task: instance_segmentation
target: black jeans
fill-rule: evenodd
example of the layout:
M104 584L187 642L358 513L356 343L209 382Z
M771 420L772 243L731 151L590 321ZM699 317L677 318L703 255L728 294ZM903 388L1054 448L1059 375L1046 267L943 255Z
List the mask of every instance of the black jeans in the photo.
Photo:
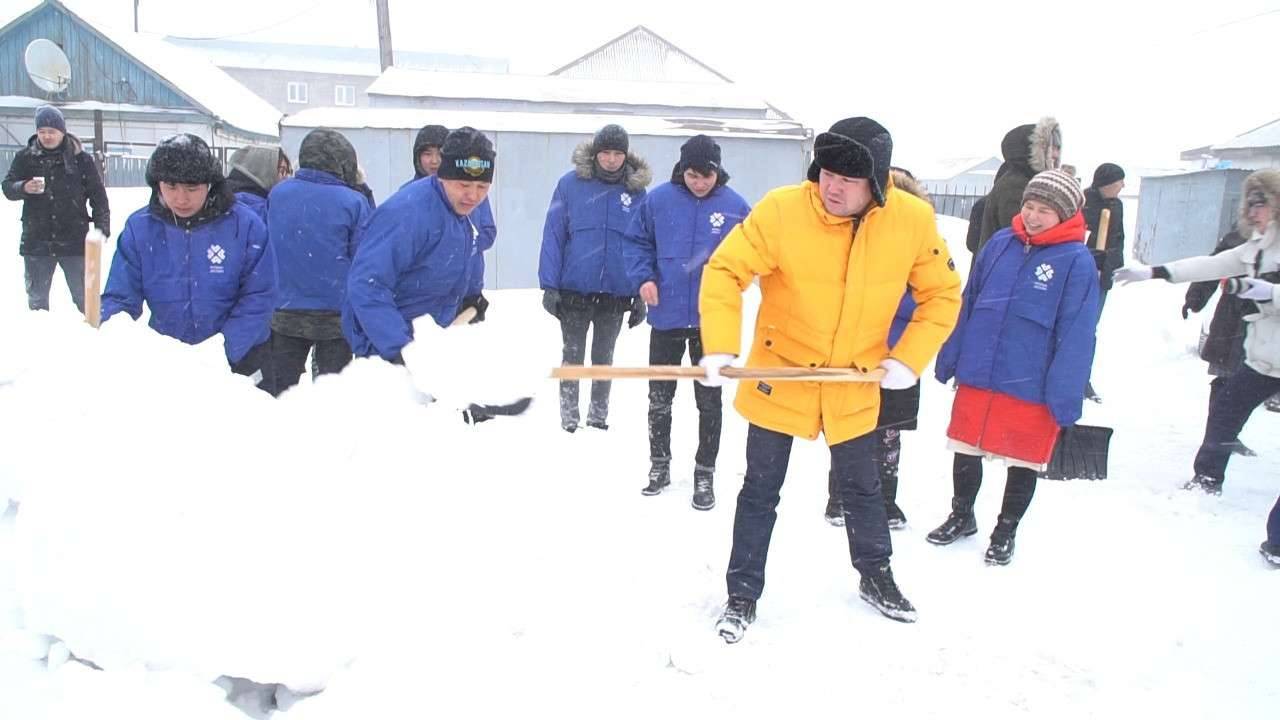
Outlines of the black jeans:
M1280 379L1261 374L1247 366L1243 366L1228 378L1223 387L1212 397L1204 438L1194 461L1194 473L1219 480L1224 479L1226 468L1239 433L1254 410L1266 400L1280 390Z
M55 269L60 265L74 303L80 312L84 313L84 303L85 287L84 283L85 261L83 256L23 256L25 275L25 288L27 293L29 310L48 310L50 290Z
M705 468L714 468L718 456L722 422L722 395L720 387L709 387L691 382L699 415L698 446L694 463ZM677 386L677 381L649 381L648 428L651 460L655 462L669 461L671 457L671 445L672 405ZM687 347L691 363L695 365L701 360L703 353L699 328L667 330L652 330L650 335L649 358L650 365L681 365Z
M766 560L782 484L785 478L793 440L792 436L768 430L752 424L749 428L746 451L747 468L735 515L732 548L727 575L728 595L759 599L764 585ZM874 432L831 446L831 467L838 480L851 559L854 567L861 572L865 572L888 560L892 553L886 510L881 494L879 479L873 459Z
M273 368L271 394L276 395L297 384L306 367L306 358L314 346L313 376L339 372L349 364L353 355L351 348L345 339L314 340L285 334L273 330L271 337L271 361Z
M630 305L630 299L604 295L582 295L564 292L561 299L559 319L561 324L563 343L563 365L583 365L586 354L586 341L588 329L592 329L591 352L591 365L610 365L623 319L623 313ZM579 381L560 381L560 405L562 425L576 425L579 420ZM607 420L611 381L596 380L591 383L591 396L587 421L602 424Z
M1037 483L1037 471L1022 467L1008 467L1000 518L1016 526L1024 516L1031 502ZM983 466L983 457L955 453L953 463L953 483L955 496L966 501L968 507L972 508L982 482Z

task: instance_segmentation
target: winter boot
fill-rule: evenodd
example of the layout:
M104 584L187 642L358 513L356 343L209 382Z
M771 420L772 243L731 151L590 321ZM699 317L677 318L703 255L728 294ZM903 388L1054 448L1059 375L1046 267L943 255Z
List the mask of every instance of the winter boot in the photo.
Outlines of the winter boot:
M1236 455L1244 457L1257 457L1257 453L1237 439L1232 445L1231 452Z
M712 509L715 505L715 498L713 488L714 469L699 465L695 465L694 478L695 489L692 498L691 504L694 509L704 511Z
M575 431L580 428L577 422L569 421L562 421L561 426L564 431L571 434L577 432Z
M1092 386L1091 381L1087 381L1085 392L1085 399L1101 404L1102 398L1097 393Z
M648 496L658 495L665 488L670 485L669 460L652 460L648 478L648 485L641 491L643 495Z
M942 524L927 535L927 540L931 543L937 545L948 545L963 537L971 536L977 533L976 517L973 512L973 502L964 498L953 498L952 504L953 510Z
M1280 412L1280 393L1267 399L1264 404L1266 410L1273 412Z
M1199 490L1209 495L1218 496L1222 495L1223 480L1210 477L1206 475L1198 474L1181 487L1185 490Z
M734 644L741 640L748 626L755 620L756 612L756 601L748 598L737 596L730 596L723 612L716 625L716 630L727 644Z
M843 511L836 480L833 473L829 473L828 489L829 491L828 502L825 509L824 516L827 522L834 526L840 527L844 527L844 520Z
M915 608L902 594L894 580L889 562L885 562L863 573L859 587L860 597L874 607L885 616L897 621L907 623L915 622L917 615Z
M1280 567L1280 545L1272 544L1265 541L1260 545L1260 552L1264 559L1265 559L1274 566Z
M606 431L610 428L606 422L598 420L593 420L589 419L586 423L587 427L597 429L602 431Z
M1010 563L1014 552L1017 523L1001 517L998 522L990 538L990 544L985 554L985 562L990 565L1006 565Z
M892 530L902 529L906 527L907 521L905 514L895 502L886 503L886 510L888 521L888 527Z

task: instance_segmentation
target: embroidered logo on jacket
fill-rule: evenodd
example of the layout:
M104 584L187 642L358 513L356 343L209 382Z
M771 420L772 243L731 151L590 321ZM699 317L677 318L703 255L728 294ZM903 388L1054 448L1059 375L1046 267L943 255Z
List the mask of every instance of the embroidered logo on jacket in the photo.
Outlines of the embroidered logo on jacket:
M725 218L723 214L724 213L716 212L709 215L709 221L713 229L713 234L719 234L722 230L722 228L725 223Z
M620 196L620 200L623 207L624 211L629 211L632 204L632 198L629 193L623 192Z
M224 271L222 264L226 258L226 254L224 249L219 245L215 244L208 247L207 254L207 258L211 264L210 269L210 273L220 273Z
M1035 275L1039 282L1036 285L1037 289L1046 289L1047 283L1051 281L1054 275L1054 270L1050 264L1044 263L1037 267L1035 271Z

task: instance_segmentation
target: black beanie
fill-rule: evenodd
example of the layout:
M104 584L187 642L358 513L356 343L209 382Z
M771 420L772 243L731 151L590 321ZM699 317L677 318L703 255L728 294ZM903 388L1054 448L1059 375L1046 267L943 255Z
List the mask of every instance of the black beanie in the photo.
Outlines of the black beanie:
M300 168L323 171L335 176L345 184L352 186L360 184L356 150L347 138L339 132L326 128L318 128L309 132L302 141L299 149L298 162Z
M221 164L213 155L207 144L200 137L190 134L184 133L167 137L157 145L147 164L145 178L147 184L154 187L160 182L191 184L214 184L224 180Z
M442 147L449 133L449 129L441 125L427 125L420 129L416 137L414 145L415 155L421 153L425 148L433 146L438 148Z
M494 177L496 153L490 140L481 132L471 127L464 126L449 133L441 149L442 161L437 176L442 179L473 181L491 183Z
M1100 188L1125 178L1125 174L1123 168L1113 163L1103 163L1097 167L1093 176L1092 185L1093 188Z
M44 105L36 110L35 121L37 130L41 128L53 128L65 133L66 129L65 120L63 115L59 109L50 105Z
M595 134L592 144L592 155L607 150L612 150L627 153L629 149L629 136L626 130L617 124L610 124L603 127Z
M817 183L821 169L849 178L864 178L870 180L872 196L878 205L884 206L892 155L892 140L888 131L876 121L865 117L855 117L841 120L835 123L829 131L818 135L814 143L814 159L808 171L808 180Z
M728 175L721 164L721 150L718 144L711 138L705 135L696 135L685 142L681 147L679 160L673 168L672 177L672 183L684 185L683 175L686 170L691 169L703 175L708 175L713 172L717 174L717 187L727 183Z

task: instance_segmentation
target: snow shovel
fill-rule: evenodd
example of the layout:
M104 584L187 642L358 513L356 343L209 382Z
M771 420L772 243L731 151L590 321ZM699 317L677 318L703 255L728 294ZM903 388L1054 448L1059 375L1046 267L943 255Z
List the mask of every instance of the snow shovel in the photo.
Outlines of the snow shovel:
M770 381L843 382L880 382L885 370L878 368L865 373L849 368L757 367L750 368L728 366L721 369L721 373L724 377L736 380ZM613 366L563 366L552 369L551 378L562 380L607 380L630 379L664 380L700 379L706 376L703 368L695 366L668 366L625 367Z
M1078 424L1062 430L1055 445L1052 456L1045 470L1039 474L1041 478L1053 480L1068 480L1075 479L1102 480L1107 478L1109 443L1113 433L1112 428Z
M104 236L95 227L89 231L85 240L84 289L84 313L86 322L93 328L99 327L101 319L101 255Z

